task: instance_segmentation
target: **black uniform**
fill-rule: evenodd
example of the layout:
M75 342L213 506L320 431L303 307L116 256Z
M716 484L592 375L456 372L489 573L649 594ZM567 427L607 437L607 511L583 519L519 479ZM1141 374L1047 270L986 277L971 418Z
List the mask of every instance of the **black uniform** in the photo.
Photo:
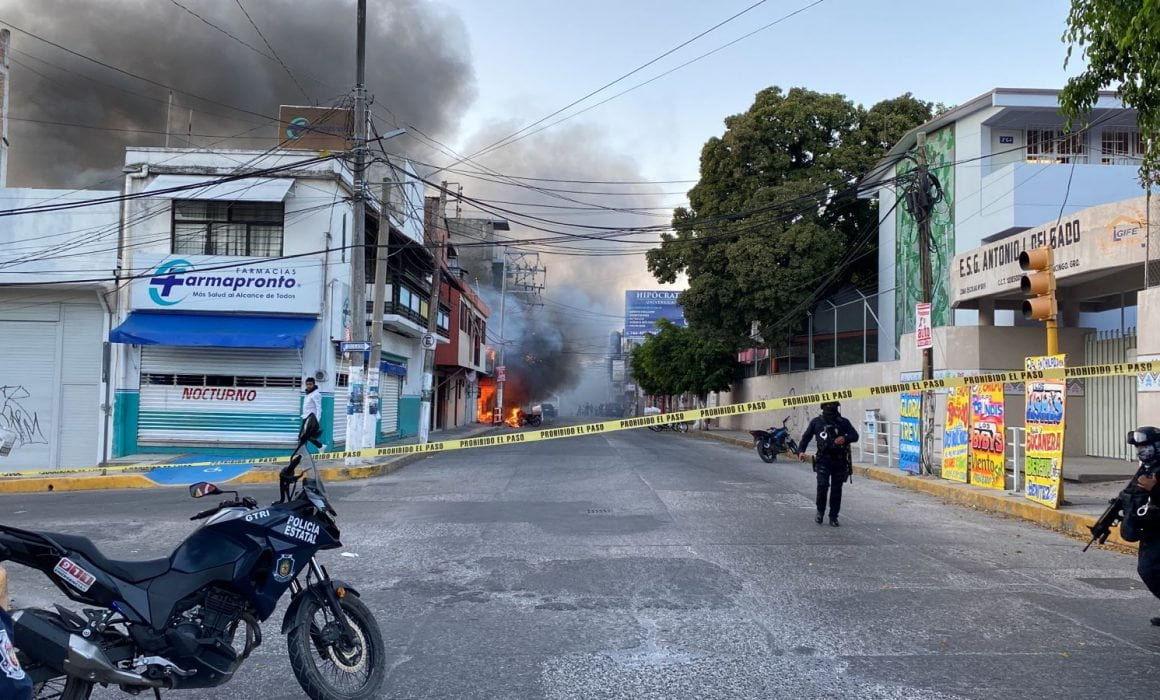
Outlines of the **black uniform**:
M1160 514L1155 507L1160 506L1160 486L1150 494L1135 486L1133 480L1133 485L1124 490L1121 495L1124 508L1124 520L1121 528L1122 534L1139 539L1139 546L1137 571L1142 580L1155 597L1160 598ZM1155 476L1160 469L1160 460L1153 460L1151 464L1143 461L1135 477L1150 473ZM1154 500L1156 506L1148 507ZM1140 515L1141 509L1144 515Z
M1148 425L1129 432L1127 442L1136 448L1140 466L1131 483L1120 494L1122 513L1121 535L1125 540L1139 542L1137 571L1141 579L1153 595L1160 599L1160 485L1148 492L1138 485L1137 479L1146 474L1156 476L1160 471L1160 429ZM1160 626L1160 618L1152 618L1152 624Z
M828 496L830 524L836 525L841 505L843 484L851 476L852 466L849 445L859 439L858 433L849 420L839 414L836 406L831 409L823 406L823 413L810 422L799 443L799 450L803 453L807 450L810 442L816 438L818 447L814 465L817 481L817 491L816 504L818 512L817 522L820 523L825 512ZM836 445L835 440L839 435L845 438L845 445Z
M32 694L32 681L19 664L13 644L13 633L12 620L4 610L0 607L0 698L7 700L31 700Z

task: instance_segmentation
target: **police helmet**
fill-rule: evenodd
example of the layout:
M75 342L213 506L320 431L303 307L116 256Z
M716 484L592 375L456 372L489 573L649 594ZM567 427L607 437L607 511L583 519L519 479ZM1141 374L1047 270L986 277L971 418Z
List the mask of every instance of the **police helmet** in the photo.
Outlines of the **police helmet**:
M1137 456L1140 461L1150 463L1157 461L1160 456L1160 429L1150 426L1143 426L1127 433L1127 444L1137 447Z
M836 401L831 401L819 404L822 411L837 411L840 406L840 402Z

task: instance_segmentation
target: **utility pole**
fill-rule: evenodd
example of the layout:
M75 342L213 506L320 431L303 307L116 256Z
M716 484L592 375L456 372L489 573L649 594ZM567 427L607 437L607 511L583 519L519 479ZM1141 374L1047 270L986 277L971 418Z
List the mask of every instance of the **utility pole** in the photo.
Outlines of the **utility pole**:
M506 301L508 270L507 248L504 249L500 304L500 343L497 376L502 371L506 375L505 355L506 345L504 333L506 314ZM504 381L497 377L496 408L500 422L504 420L503 406L504 392Z
M367 341L366 312L365 227L365 166L366 154L367 94L365 82L366 17L366 0L357 0L356 82L354 94L353 166L353 227L351 283L352 341ZM347 450L354 450L368 446L365 425L365 399L363 395L365 353L361 361L352 355L349 371L349 405L353 409L347 420Z
M366 390L364 394L363 416L366 423L365 430L371 437L365 447L373 447L377 442L380 416L379 405L379 389L381 381L380 369L382 352L383 320L385 312L385 290L387 273L390 226L388 208L390 180L383 179L380 202L379 226L377 234L370 339L371 347L369 364L366 371Z
M920 259L921 291L921 301L928 304L932 303L931 230L930 226L933 204L930 195L931 190L926 153L926 132L919 132L917 136L916 149L917 181L912 214L916 218ZM925 390L922 401L923 421L924 429L923 433L922 458L927 473L933 473L931 458L933 451L934 393ZM933 379L933 347L922 348L922 379L927 380ZM932 308L932 338L933 336L933 306Z
M439 225L446 226L445 215L447 183L443 182L440 188L439 205L433 230L438 239L437 244L433 249L435 260L429 304L427 324L427 333L434 340L425 348L420 413L420 422L418 439L420 444L428 443L432 419L432 410L434 394L435 349L437 345L438 319L442 280L442 268L447 234L439 235Z

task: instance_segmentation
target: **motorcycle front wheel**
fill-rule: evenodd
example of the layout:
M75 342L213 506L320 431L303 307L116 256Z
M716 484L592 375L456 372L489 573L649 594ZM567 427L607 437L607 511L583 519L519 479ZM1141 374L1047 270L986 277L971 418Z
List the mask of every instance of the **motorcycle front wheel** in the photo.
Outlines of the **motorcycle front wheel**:
M756 446L757 453L763 462L768 463L776 462L777 454L772 446L764 441L759 441Z
M33 700L89 700L95 684L72 677L63 676L33 687Z
M303 603L297 613L296 623L288 635L287 644L292 669L302 688L312 700L362 700L376 697L385 677L385 648L379 628L370 610L355 596L348 593L340 601L343 612L355 634L355 643L348 647L341 642L339 623L327 605L313 597Z

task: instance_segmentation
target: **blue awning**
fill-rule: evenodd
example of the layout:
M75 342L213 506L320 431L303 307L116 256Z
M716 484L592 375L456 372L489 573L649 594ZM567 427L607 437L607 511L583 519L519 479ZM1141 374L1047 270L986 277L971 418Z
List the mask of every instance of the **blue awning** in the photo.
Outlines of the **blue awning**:
M382 360L380 366L380 372L385 375L392 376L406 377L407 373L407 368L405 364L400 364L385 360Z
M316 318L237 315L204 315L169 313L131 313L126 321L110 332L110 341L116 343L194 347L268 348L302 348L307 334L316 322Z

